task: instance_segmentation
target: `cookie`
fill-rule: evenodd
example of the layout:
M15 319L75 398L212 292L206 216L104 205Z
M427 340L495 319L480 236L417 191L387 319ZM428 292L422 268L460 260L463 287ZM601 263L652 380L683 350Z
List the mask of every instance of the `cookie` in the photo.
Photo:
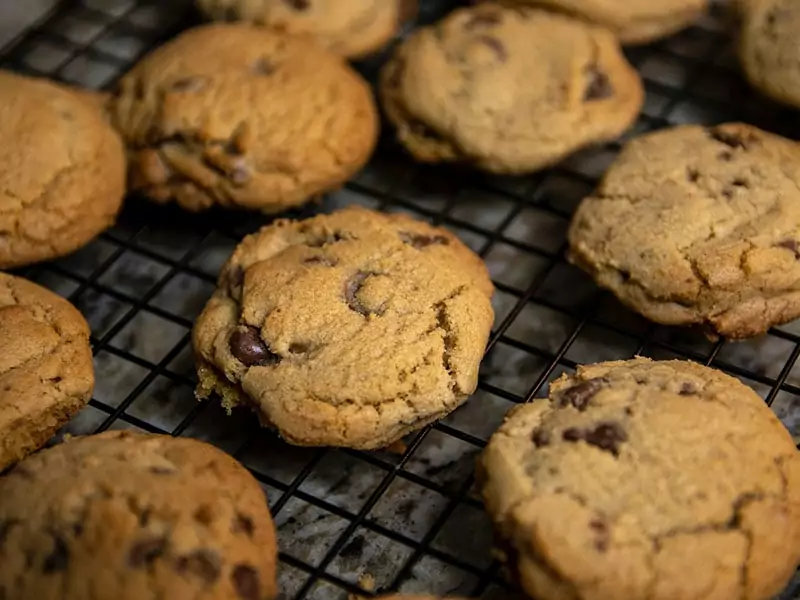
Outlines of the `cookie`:
M415 17L417 10L416 0L325 0L197 0L198 6L205 15L213 20L248 21L276 32L310 36L320 45L333 53L350 58L360 58L376 52L400 32L405 23Z
M65 255L81 247L113 224L121 205L125 189L125 153L119 137L109 126L96 106L67 89L48 82L0 71L0 136L4 141L0 156L0 269L12 268Z
M651 361L643 358L579 367L576 376L563 376L551 385L548 399L515 408L491 439L478 464L481 491L510 565L529 596L544 600L571 598L593 599L706 600L768 600L786 585L800 561L800 455L783 425L754 391L719 371L685 361Z
M800 33L800 4L791 0L741 0L739 6L741 14L741 31L739 43L739 54L744 73L753 86L775 100L794 107L800 107L800 50L797 43L797 37Z
M700 325L710 337L748 338L766 332L770 327L800 317L800 148L796 143L743 124L728 124L715 127L682 126L642 136L628 143L592 195L581 202L569 229L569 260L589 272L601 286L610 290L625 304L657 323L676 325Z
M417 30L398 49L381 71L380 86L383 105L390 121L396 126L398 139L416 159L425 162L463 162L496 173L526 173L550 166L584 146L617 138L635 121L643 102L643 86L637 73L624 57L618 43L611 32L565 16L534 9L514 9L490 3L456 10L438 24Z
M214 24L192 29L147 56L125 75L109 104L112 121L123 134L131 156L130 175L131 185L159 203L173 200L188 210L197 211L217 205L273 212L296 206L340 185L361 168L372 152L378 132L377 113L369 86L343 60L317 47L309 40L273 33L247 25Z
M482 261L449 232L401 215L387 215L354 206L332 214L300 221L280 220L243 240L220 273L219 286L194 326L193 339L199 373L198 397L204 398L217 391L227 409L239 404L253 408L264 425L273 426L290 444L379 449L453 411L475 390L479 366L493 320L491 297L494 290Z
M18 600L64 599L139 600L162 598L205 598L217 600L267 600L275 597L277 548L274 528L263 492L257 481L234 459L210 445L195 440L117 431L77 438L27 458L0 482L0 597Z
M566 13L609 28L626 45L634 45L648 43L671 35L693 24L708 10L709 0L660 0L656 2L652 0L504 0L507 4L534 5Z
M51 292L22 278L0 273L0 471L41 447L76 413L90 400L93 391L94 377L92 354L89 342L89 328L83 317L70 303Z

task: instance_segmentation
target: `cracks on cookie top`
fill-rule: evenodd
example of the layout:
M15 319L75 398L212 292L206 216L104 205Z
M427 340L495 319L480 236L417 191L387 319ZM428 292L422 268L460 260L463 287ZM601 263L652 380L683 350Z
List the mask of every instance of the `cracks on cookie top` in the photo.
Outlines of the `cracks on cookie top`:
M464 30L469 31L479 29L489 28L501 23L503 14L499 8L493 7L487 7L487 8L475 11L463 25Z
M344 298L349 309L363 316L368 317L372 315L376 316L380 316L384 314L385 310L385 306L373 307L368 307L358 297L361 290L369 278L380 274L373 271L358 271L353 276L346 280L344 288Z

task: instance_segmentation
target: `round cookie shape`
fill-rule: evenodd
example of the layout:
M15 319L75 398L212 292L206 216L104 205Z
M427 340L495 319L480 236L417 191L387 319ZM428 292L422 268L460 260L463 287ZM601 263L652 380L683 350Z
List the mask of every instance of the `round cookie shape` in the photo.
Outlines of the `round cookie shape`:
M786 585L800 562L800 456L787 430L755 392L732 377L707 367L684 361L653 361L643 358L579 367L576 376L563 376L551 385L549 399L514 408L489 443L479 462L479 482L486 506L505 545L506 555L527 594L543 600L567 598L643 598L663 600L747 598L751 600L768 600Z
M579 205L569 229L570 260L591 274L600 286L611 290L625 304L657 323L676 325L701 325L709 337L747 338L766 332L770 327L800 317L800 145L744 124L728 124L710 128L681 126L641 136L628 143L607 172L596 191Z
M19 277L0 273L0 472L42 446L76 413L90 400L94 385L94 373L88 326L82 315L68 302L50 291Z
M612 31L624 45L645 44L673 34L692 24L706 12L709 4L708 0L660 0L656 3L652 0L503 0L510 4L534 5L563 12L606 27Z
M401 215L389 215L355 207L301 221L280 220L243 240L221 272L218 288L194 326L193 337L199 375L198 397L205 397L216 390L226 407L242 404L253 408L265 425L274 426L287 441L295 445L335 446L368 449L381 448L449 413L465 401L477 385L478 370L493 320L491 301L493 287L481 260L449 232Z
M277 32L312 37L316 43L335 54L350 58L362 58L380 49L399 32L406 22L414 18L417 10L417 0L304 0L197 0L198 7L212 20L247 21Z
M114 223L125 193L125 154L119 136L111 129L97 106L85 101L83 97L53 83L0 71L0 136L4 141L0 154L0 269L13 268L65 255L83 246Z
M341 59L319 48L310 40L274 33L245 24L213 24L192 29L145 57L124 77L109 104L112 121L121 132L129 148L131 185L158 202L174 200L187 210L198 211L217 205L274 212L298 205L342 184L366 162L375 144L378 129L377 113L369 86Z
M739 56L745 74L752 85L775 100L794 107L800 107L800 50L797 43L797 37L800 32L800 5L790 0L740 0L739 7L742 27L739 43Z
M491 3L457 10L436 25L416 30L398 49L381 71L380 86L383 104L390 121L396 126L398 139L415 158L424 162L463 162L497 173L526 173L552 165L584 146L617 138L636 120L643 101L643 87L638 75L624 57L616 39L609 31L560 14L528 8L510 8Z
M277 548L274 528L262 489L254 478L230 456L205 443L194 440L116 431L71 440L27 458L0 481L0 590L16 600L38 600L46 598L93 598L97 600L146 600L160 598L205 598L217 600L267 600L275 597Z

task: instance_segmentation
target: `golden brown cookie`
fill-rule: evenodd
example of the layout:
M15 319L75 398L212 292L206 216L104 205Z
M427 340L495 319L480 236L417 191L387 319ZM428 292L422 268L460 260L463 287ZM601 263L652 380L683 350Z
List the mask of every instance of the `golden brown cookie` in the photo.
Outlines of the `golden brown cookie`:
M800 562L800 456L787 430L755 392L730 376L692 362L639 359L579 367L576 376L563 376L551 385L549 398L513 409L490 441L478 465L482 493L511 567L515 570L526 593L540 600L575 598L593 599L706 600L768 600L784 588Z
M240 404L251 407L265 425L274 426L289 443L374 449L385 447L404 435L441 418L463 403L477 386L478 370L493 320L491 301L493 288L482 260L450 233L402 215L388 215L361 208L351 208L301 221L281 220L244 239L222 271L218 288L195 325L193 336L199 379L198 396L203 398L217 391L226 407Z
M51 292L24 279L0 273L0 471L41 447L76 413L90 400L94 384L94 374L91 349L89 343L89 328L83 317L70 303Z
M333 53L350 58L361 58L378 50L399 33L405 23L415 17L417 9L417 0L197 0L197 4L206 15L214 20L247 21L277 32L310 36L317 43Z
M121 205L125 189L125 155L119 137L109 126L97 106L70 90L49 82L0 71L0 136L3 140L0 156L0 268L10 268L62 256L80 248L112 224Z
M416 159L425 162L461 162L498 173L526 173L552 165L582 147L618 138L636 119L643 101L643 86L637 73L626 60L612 32L566 16L533 9L503 7L492 2L454 11L438 24L416 30L398 49L381 72L380 87L384 109L396 128L398 139Z
M570 260L591 274L600 285L612 291L621 301L655 322L673 325L701 325L710 337L744 338L762 334L772 326L800 317L800 147L794 142L740 123L709 128L693 125L676 127L641 136L629 142L609 169L596 191L582 202L574 216L569 232Z
M73 599L114 600L153 600L160 599L267 600L275 598L277 548L273 523L261 487L242 465L215 447L196 440L116 431L74 439L25 459L0 482L0 587L3 597L16 600Z
M113 123L122 133L129 148L131 185L159 202L174 201L192 212L218 205L274 212L300 205L331 189L335 189L361 168L370 156L377 137L377 113L369 86L341 59L317 47L311 41L270 32L245 24L215 24L189 30L144 58L122 80L109 106Z

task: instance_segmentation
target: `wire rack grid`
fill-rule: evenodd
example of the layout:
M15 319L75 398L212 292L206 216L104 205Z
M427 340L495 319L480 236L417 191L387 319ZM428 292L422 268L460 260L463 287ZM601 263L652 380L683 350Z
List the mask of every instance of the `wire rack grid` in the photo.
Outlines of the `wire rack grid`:
M173 207L154 207L141 198L130 197L117 225L74 255L19 272L70 299L91 324L97 382L93 400L63 432L86 434L116 427L203 438L233 454L252 471L267 491L279 535L283 597L330 599L390 590L505 598L512 594L491 554L491 527L473 487L473 460L511 406L545 395L548 382L581 363L643 355L658 358L687 358L728 371L756 389L796 437L800 439L800 323L789 324L748 343L709 342L695 332L655 326L628 312L564 260L565 234L570 214L617 153L620 142L586 150L553 169L527 177L511 178L415 165L385 136L374 158L361 174L318 206L293 213L300 217L354 203L389 211L402 211L450 228L485 259L497 289L494 305L497 315L476 394L460 411L410 438L401 453L291 448L260 427L244 412L228 417L214 402L198 403L193 396L194 375L190 339L191 325L213 289L217 272L239 239L268 220L223 212L191 216ZM108 87L147 51L197 21L189 0L77 0L60 3L0 51L0 67L94 88ZM722 20L713 16L667 41L628 52L645 80L648 94L643 114L629 135L684 122L711 124L740 119L798 140L800 122L793 113L761 99L742 82ZM433 21L458 3L452 1L422 0L420 22ZM358 66L372 79L382 56ZM800 598L799 578L780 598Z

